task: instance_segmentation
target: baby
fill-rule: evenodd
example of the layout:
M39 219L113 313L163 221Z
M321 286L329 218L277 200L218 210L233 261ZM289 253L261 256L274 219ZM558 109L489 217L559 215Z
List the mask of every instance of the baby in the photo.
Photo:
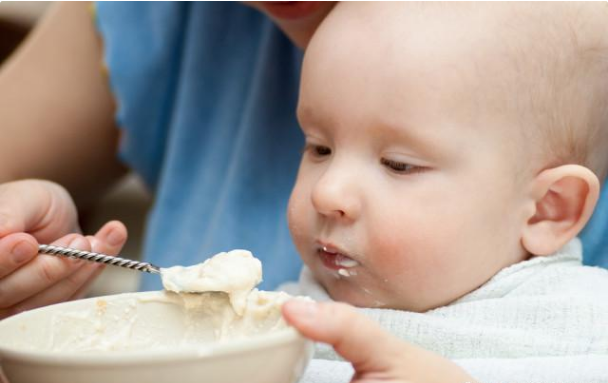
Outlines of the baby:
M397 336L455 361L481 381L568 381L567 373L589 383L598 371L582 371L587 356L608 354L608 270L582 266L581 244L576 237L592 214L608 165L608 8L604 3L584 4L499 3L495 4L422 4L398 3L339 3L318 30L305 54L298 114L307 142L287 212L293 240L306 265L297 288L287 286L288 292L347 302L359 307ZM315 358L331 361L338 358L329 348L319 348ZM344 368L327 368L328 381L337 381Z

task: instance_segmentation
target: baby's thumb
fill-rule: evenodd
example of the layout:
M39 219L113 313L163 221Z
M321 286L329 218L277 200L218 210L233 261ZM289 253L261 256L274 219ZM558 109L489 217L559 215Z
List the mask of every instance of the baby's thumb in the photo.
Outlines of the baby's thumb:
M384 372L391 369L391 358L386 356L391 355L392 351L401 352L405 344L392 337L370 319L359 313L351 306L341 303L318 303L300 300L291 300L283 305L283 314L287 322L296 328L303 335L313 340L331 345L338 354L351 363L358 373Z

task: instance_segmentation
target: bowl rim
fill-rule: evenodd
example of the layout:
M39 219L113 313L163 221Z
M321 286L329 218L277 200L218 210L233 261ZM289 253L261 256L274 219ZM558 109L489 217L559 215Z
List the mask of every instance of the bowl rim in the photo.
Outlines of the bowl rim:
M288 344L294 341L301 341L306 344L312 342L302 337L296 330L289 328L264 335L259 335L251 338L232 340L201 347L194 346L181 348L177 350L154 350L120 351L96 354L92 353L82 354L72 353L51 353L39 351L19 351L0 346L0 361L13 360L26 361L49 365L89 366L132 365L136 364L141 365L172 363L177 361L184 362L199 360L211 360L229 355L233 356L249 352L253 350L260 350Z
M182 362L220 358L230 355L237 355L256 350L278 347L294 342L301 342L309 348L313 342L305 338L293 327L288 327L263 334L258 334L252 337L227 340L199 346L193 345L184 346L177 349L161 349L120 351L93 353L78 353L29 350L25 351L16 349L0 344L0 363L4 364L4 360L25 361L48 365L65 366L103 366L130 365L134 364L141 365L172 363L177 361ZM86 300L91 300L128 295L151 295L148 293L158 293L163 291L150 291L144 292L127 293L88 298L76 301L60 303L64 304L75 303ZM0 321L0 328L4 322L17 320L21 313L10 318ZM27 314L40 309L34 309L21 314ZM43 310L54 305L39 308Z

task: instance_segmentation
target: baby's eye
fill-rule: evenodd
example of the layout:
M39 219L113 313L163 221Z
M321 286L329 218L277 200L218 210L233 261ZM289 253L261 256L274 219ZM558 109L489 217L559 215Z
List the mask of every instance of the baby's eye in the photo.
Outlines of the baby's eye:
M304 149L305 152L310 152L313 156L317 157L321 157L326 156L331 154L331 150L329 147L321 145L311 144L307 144Z
M422 171L424 167L417 166L402 162L391 160L392 159L381 158L381 164L393 171L397 173L401 173L405 174L416 173Z

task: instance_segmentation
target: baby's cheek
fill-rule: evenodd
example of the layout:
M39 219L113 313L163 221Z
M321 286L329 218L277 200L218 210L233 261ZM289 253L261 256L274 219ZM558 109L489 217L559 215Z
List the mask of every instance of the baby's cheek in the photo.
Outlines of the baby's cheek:
M397 230L390 228L375 228L370 236L371 240L368 246L368 253L376 258L373 262L381 269L387 270L392 274L398 274L405 271L417 268L419 253L425 249L420 237L417 236L414 231L402 230L403 226L399 227L395 227Z
M306 215L306 211L301 194L302 193L298 193L298 189L294 189L290 198L287 209L287 213L288 225L292 236L300 231L302 226L302 221Z
M306 205L302 199L295 198L293 194L288 206L287 212L288 226L293 241L301 257L305 259L310 249L313 236L314 214Z
M436 288L440 285L446 269L449 257L446 253L447 249L438 248L439 241L433 236L428 236L416 231L393 231L389 233L385 232L383 236L378 237L379 233L375 233L376 238L382 238L382 241L374 241L370 254L374 257L372 270L374 289L378 292L379 300L383 300L395 307L413 308L436 299Z

